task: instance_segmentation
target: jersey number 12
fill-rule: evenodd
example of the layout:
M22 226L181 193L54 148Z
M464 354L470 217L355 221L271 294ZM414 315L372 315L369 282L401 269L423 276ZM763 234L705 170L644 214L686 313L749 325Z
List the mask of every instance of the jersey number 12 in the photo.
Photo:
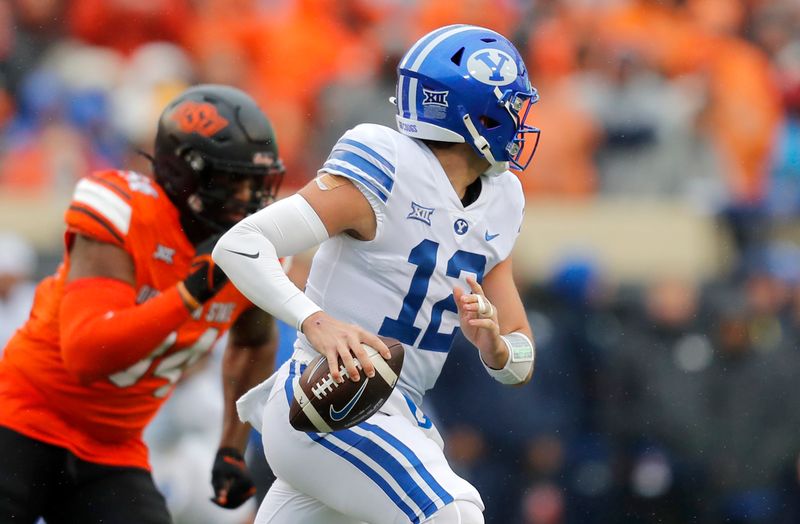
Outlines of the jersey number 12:
M403 300L401 311L396 319L385 317L378 334L384 336L395 338L405 344L414 345L422 330L413 325L428 293L429 281L435 270L440 243L426 239L421 242L411 250L408 261L417 267L412 278L409 289ZM444 311L458 312L453 293L433 304L431 311L430 321L417 347L426 350L444 352L448 351L456 332L444 333L438 332ZM458 249L447 262L446 275L459 280L462 272L474 273L478 282L482 282L486 261L486 256Z

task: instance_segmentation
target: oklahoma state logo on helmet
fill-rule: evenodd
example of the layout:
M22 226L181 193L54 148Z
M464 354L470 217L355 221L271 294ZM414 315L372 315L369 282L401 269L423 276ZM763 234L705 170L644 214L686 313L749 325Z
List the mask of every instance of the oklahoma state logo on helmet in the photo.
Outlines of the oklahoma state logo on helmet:
M180 104L172 114L171 118L177 123L180 130L186 133L190 133L194 132L209 138L228 125L228 121L219 114L215 106L206 102L199 102L188 100Z

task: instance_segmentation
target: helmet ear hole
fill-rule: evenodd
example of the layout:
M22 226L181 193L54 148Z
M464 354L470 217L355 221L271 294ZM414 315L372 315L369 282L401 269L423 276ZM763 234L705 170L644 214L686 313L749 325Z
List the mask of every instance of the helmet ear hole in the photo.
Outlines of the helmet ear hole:
M202 156L197 152L193 150L189 150L184 156L184 158L189 167L196 172L201 172L205 167L206 163Z
M490 130L494 129L502 125L496 120L484 115L479 118L480 123L487 129Z

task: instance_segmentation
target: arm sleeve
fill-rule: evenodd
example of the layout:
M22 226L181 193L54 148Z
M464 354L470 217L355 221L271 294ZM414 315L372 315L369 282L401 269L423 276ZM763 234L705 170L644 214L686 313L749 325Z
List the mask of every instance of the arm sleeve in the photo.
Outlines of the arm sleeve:
M138 306L135 302L135 289L128 284L111 278L83 278L66 285L60 308L60 331L62 358L66 369L84 383L89 383L131 366L152 352L168 335L189 318L189 312L175 286Z
M302 196L296 194L273 204L242 220L221 237L213 250L212 257L242 294L254 304L299 330L303 322L307 317L321 309L290 281L281 266L279 258L296 254L316 246L328 238L327 230L318 215Z

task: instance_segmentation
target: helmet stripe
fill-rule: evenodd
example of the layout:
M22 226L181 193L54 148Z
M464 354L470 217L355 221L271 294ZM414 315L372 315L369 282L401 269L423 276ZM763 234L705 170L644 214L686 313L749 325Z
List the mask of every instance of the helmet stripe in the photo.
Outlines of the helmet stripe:
M428 42L433 38L441 33L446 32L456 27L463 27L463 24L443 27L429 33L418 40L405 55L399 64L399 68L405 68L422 48L424 44Z
M425 44L429 42L438 35L448 32L457 27L463 27L463 24L443 27L429 33L418 40L405 55L398 66L398 73L410 63L423 48ZM416 110L414 105L409 103L409 85L410 79L400 73L397 105L402 116L406 118L410 117L416 119Z
M400 78L400 104L399 106L402 112L402 115L407 118L410 117L409 105L408 102L409 79L406 75L401 75Z
M417 120L417 93L418 79L413 77L408 79L408 93L407 95L409 111L409 117L413 120Z
M461 25L453 28L446 32L440 34L430 41L415 58L411 65L407 68L411 71L418 71L424 61L434 48L446 39L463 32L472 30L485 31L485 29L479 27L466 25Z
M423 47L415 46L412 50L414 55L412 58L412 52L407 53L406 57L400 67L412 71L417 71L428 55L442 42L446 39L460 33L471 30L482 30L482 28L468 25L458 25L456 26L450 26L434 32L429 35L430 38L423 38L428 43ZM418 80L413 78L406 78L402 81L403 99L406 109L402 115L413 120L418 120L417 107L417 102ZM419 45L424 42L418 42ZM411 62L410 66L407 65Z
M399 74L398 75L398 80L396 92L396 98L395 102L397 109L398 114L403 115L405 114L405 97L403 91L404 76Z

